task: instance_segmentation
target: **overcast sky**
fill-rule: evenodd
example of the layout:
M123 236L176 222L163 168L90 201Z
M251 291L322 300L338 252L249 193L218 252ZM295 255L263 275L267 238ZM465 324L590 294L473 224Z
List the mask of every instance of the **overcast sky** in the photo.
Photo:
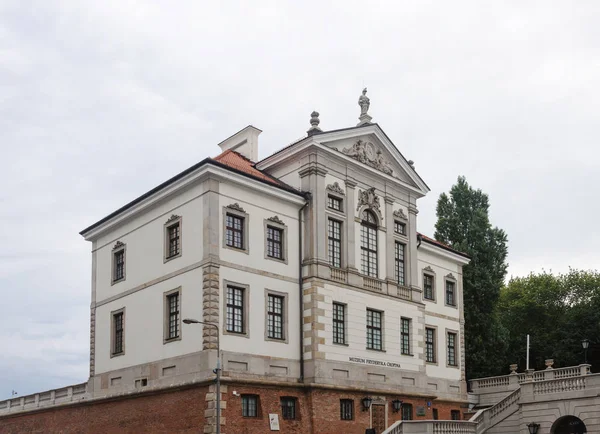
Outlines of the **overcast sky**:
M91 247L77 233L127 202L202 159L219 153L217 143L250 123L263 130L259 143L261 158L303 135L309 126L310 112L318 109L323 130L355 126L359 112L357 101L363 86L368 86L372 115L433 190L419 204L419 231L433 236L436 199L461 176L490 195L492 223L506 230L509 238L509 275L525 275L532 271L598 267L598 193L600 157L600 1L394 1L287 2L45 1L32 2L1 0L0 5L0 144L2 152L0 202L0 399L10 396L12 388L22 395L88 380Z

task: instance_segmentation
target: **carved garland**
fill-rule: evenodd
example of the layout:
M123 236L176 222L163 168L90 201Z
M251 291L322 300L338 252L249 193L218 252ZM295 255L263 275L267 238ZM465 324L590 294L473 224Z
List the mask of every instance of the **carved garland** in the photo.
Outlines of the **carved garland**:
M342 189L338 183L339 182L334 182L333 184L329 184L326 188L327 190L340 195L345 195L345 191Z
M285 224L277 215L272 217L271 217L266 220L268 220L275 223L286 226L285 225Z
M238 203L235 203L228 205L227 208L238 211L244 213L245 213L245 211Z
M375 188L371 187L370 189L359 192L357 211L363 206L367 206L380 212L380 202L379 198L375 193Z

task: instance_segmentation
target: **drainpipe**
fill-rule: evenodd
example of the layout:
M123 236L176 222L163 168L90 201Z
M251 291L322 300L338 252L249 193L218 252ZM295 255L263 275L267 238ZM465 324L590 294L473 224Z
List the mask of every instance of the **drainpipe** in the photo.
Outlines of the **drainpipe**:
M299 281L298 285L299 291L299 309L300 317L299 316L300 327L300 383L304 382L304 373L303 328L303 264L302 266L303 258L303 239L302 235L303 231L302 218L302 212L310 204L311 194L307 192L305 196L306 203L299 209L298 216L299 227L298 238L298 271Z

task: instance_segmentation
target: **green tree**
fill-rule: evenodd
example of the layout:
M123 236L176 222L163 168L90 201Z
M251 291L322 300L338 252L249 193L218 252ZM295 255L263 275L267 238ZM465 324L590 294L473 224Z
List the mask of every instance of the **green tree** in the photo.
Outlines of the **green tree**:
M463 268L463 283L465 322L466 369L468 378L473 378L496 375L501 368L500 363L504 358L506 335L494 312L507 271L507 236L503 230L492 226L489 220L489 197L479 189L475 190L469 185L464 177L459 177L456 184L452 186L449 194L441 193L437 205L437 222L435 226L435 239L471 256L471 262Z
M571 269L568 273L555 276L546 272L511 279L501 293L497 308L498 318L508 334L508 351L503 364L518 363L523 370L526 363L526 335L530 334L531 339L530 360L530 367L536 369L544 369L544 359L553 358L556 366L572 366L583 362L582 339L591 339L591 343L588 360L594 365L600 364L600 354L597 350L600 337L600 274L596 271L581 271Z

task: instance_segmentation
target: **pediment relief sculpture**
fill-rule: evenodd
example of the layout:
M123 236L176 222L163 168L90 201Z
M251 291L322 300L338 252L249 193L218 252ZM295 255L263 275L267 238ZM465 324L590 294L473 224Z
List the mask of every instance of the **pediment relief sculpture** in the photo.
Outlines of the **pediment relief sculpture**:
M229 205L228 204L227 208L241 212L245 213L245 211L238 203L234 203Z
M448 279L456 280L455 276L451 273L448 274L444 277Z
M393 172L389 162L385 158L381 150L377 149L373 143L360 140L358 140L355 144L348 148L343 149L342 152L350 157L355 159L362 163L374 168L387 174L392 176Z
M125 244L120 241L117 241L113 247L112 251L113 250L116 250L125 246Z
M398 209L398 210L393 212L393 216L396 218L399 218L404 220L408 220L408 218L404 212L404 210L402 209Z
M380 201L379 197L375 193L375 187L370 187L372 188L359 192L358 200L357 211L363 206L366 206L375 210L380 211Z
M285 224L277 215L272 217L271 217L266 220L268 220L275 223L282 225L286 225Z
M423 269L423 270L430 273L435 273L434 269L430 266L428 266Z
M170 218L168 219L166 223L168 223L176 220L180 218L180 216L175 214L172 214Z
M345 193L344 189L341 188L337 181L332 184L328 184L326 188L327 190L340 195L345 195Z

